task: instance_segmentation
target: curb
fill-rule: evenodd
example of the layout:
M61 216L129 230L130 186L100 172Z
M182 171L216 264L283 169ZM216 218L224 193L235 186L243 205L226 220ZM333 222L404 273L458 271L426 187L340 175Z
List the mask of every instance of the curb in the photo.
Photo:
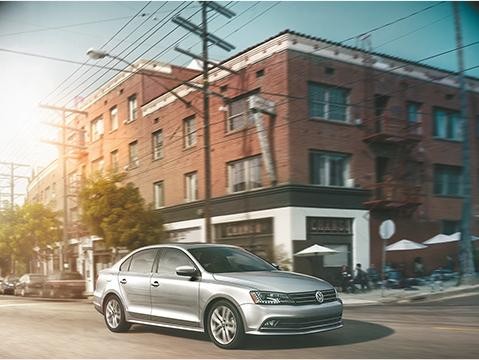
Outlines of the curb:
M466 288L458 289L452 289L447 291L443 291L431 293L422 293L413 295L402 299L398 299L398 303L404 303L433 301L458 295L459 294L467 294L472 293L479 292L479 285L475 285Z

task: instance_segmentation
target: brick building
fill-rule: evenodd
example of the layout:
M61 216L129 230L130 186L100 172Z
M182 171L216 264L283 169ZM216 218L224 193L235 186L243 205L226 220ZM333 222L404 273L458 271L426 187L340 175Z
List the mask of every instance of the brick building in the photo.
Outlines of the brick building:
M285 31L222 62L237 74L214 68L210 75L211 88L210 117L212 190L211 208L214 241L241 245L269 259L289 264L294 270L319 275L336 282L340 265L381 264L382 242L377 234L380 221L390 218L396 222L397 230L390 243L405 238L421 242L441 232L452 233L458 231L461 212L462 131L459 115L458 83L453 73L382 54L371 53L293 32ZM171 80L160 87L148 74L132 76L121 74L80 105L88 117L78 117L74 126L87 130L86 147L74 170L87 175L95 170L114 168L127 172L129 181L133 181L146 199L163 215L172 241L205 241L203 212L204 178L202 95L197 89ZM472 171L474 209L478 214L478 148L479 80L467 77ZM428 248L420 252L388 254L387 261L412 263L414 257L421 256L428 271L440 265L447 254L457 254L457 242ZM307 259L294 257L294 253L316 243L336 249L339 254ZM260 98L275 102L275 114L253 115L252 100ZM174 67L171 77L201 84L201 76L191 70ZM471 230L477 233L479 228L476 220ZM31 194L42 190L31 185ZM164 86L171 87L174 93L164 91Z

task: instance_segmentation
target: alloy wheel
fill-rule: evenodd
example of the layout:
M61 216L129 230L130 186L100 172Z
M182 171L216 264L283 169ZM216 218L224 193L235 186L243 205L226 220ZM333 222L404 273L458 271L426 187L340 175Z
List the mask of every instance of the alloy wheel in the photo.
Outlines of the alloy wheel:
M213 311L210 318L210 330L212 335L217 342L223 345L228 345L235 339L237 332L238 325L237 324L237 320L235 315L231 309L226 306L222 305L216 307Z
M117 299L113 298L111 298L108 302L105 311L106 320L108 324L112 329L117 329L121 321L121 310L120 305Z

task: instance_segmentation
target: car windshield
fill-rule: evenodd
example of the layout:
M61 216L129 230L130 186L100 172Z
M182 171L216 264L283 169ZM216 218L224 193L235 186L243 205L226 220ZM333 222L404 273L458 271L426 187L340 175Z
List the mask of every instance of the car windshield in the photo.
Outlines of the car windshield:
M197 248L189 249L189 251L205 270L211 273L241 272L260 271L268 271L277 270L272 265L260 258L242 249L230 247L199 247Z

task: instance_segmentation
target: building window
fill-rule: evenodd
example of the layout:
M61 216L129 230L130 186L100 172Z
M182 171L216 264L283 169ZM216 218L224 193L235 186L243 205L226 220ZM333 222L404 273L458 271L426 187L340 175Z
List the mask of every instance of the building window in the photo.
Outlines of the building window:
M434 165L434 195L451 196L462 196L462 168L458 166L438 165Z
M118 108L115 106L110 109L110 131L112 131L117 130L119 126L118 119Z
M110 157L111 169L115 172L117 172L119 169L119 155L118 150L115 150L110 153Z
M349 121L348 116L348 90L340 88L314 83L309 83L308 86L309 112L310 117L315 118L319 118L328 120L345 122Z
M185 198L186 202L189 202L198 200L198 185L197 172L191 172L193 173L186 174L185 177Z
M240 98L233 101L229 103L228 110L228 116L227 131L229 132L237 130L244 129L248 124L248 97L244 96Z
M190 117L186 119L185 118L183 126L184 134L184 147L187 148L194 146L196 143L196 124L195 117Z
M156 209L160 208L164 206L164 185L163 181L159 181L154 183L154 208Z
M163 156L163 139L162 130L158 130L152 134L152 140L153 156L153 160L157 160L162 158Z
M261 178L261 156L258 156L250 158L241 160L233 162L228 165L229 183L229 187L231 192L236 192L254 189L262 187Z
M104 133L103 121L103 117L99 117L97 118L91 122L91 129L90 127L91 133L91 140L92 142L97 140L101 138Z
M99 173L103 173L104 169L104 159L102 158L100 158L93 161L92 160L91 166L91 170L92 174ZM76 179L76 175L75 173L75 177Z
M128 122L130 122L136 120L137 116L137 99L136 95L133 95L128 98Z
M316 185L327 186L348 186L349 172L349 166L350 156L344 154L325 152L310 152L310 169L311 183Z
M460 113L457 111L438 108L434 108L434 137L442 139L462 141L462 122L460 117Z
M139 166L138 147L138 141L135 141L129 144L129 167L130 169L135 168Z
M441 223L442 233L446 235L451 235L457 232L459 232L462 230L460 229L461 221L459 220L442 220Z

